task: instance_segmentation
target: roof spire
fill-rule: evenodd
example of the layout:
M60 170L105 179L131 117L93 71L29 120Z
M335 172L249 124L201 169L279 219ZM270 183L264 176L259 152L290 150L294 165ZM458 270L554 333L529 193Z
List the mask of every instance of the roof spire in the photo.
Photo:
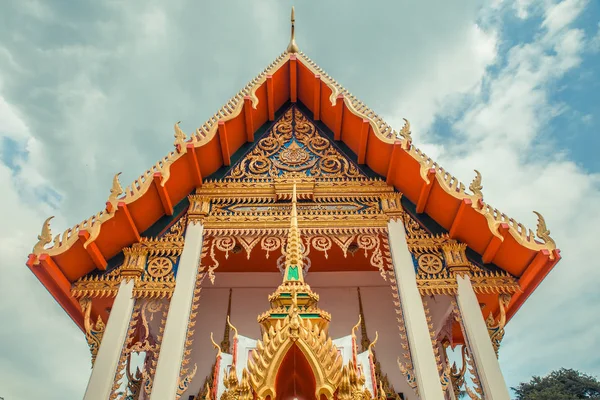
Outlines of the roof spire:
M294 6L292 6L291 17L291 37L290 42L287 48L287 53L298 53L299 49L296 43L295 38L295 11Z
M286 266L284 278L284 282L297 281L304 282L303 277L303 263L301 251L301 241L298 227L297 210L297 206L296 183L294 183L292 197L292 206L290 224L290 229L288 235L288 240L286 252Z

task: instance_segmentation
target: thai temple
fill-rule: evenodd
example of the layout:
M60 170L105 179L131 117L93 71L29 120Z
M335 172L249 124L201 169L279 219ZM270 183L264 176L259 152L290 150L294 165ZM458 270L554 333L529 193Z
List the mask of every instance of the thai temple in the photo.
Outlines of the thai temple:
M53 238L48 217L26 264L83 333L91 351L91 373L84 400L376 400L509 399L510 395L497 358L507 324L561 257L540 213L535 233L485 202L479 171L468 188L413 145L409 121L397 132L299 50L295 40L293 9L290 42L287 50L194 132L186 133L174 124L174 149L124 189L116 173L104 210Z

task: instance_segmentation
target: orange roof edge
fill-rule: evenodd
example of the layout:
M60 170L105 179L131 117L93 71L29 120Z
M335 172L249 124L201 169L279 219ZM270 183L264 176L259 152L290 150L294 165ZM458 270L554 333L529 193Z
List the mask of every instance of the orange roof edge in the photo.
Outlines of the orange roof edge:
M26 264L47 290L62 307L81 330L84 330L83 314L77 300L71 295L70 288L70 283L49 256L45 255L40 255L40 262L35 266L35 256L30 255Z
M546 250L541 251L536 257L546 257L545 262L541 262L537 264L532 263L525 271L519 280L522 291L514 294L508 307L507 314L507 321L511 319L534 291L560 260L561 259L560 250L556 248L553 252L553 259L550 258L550 253Z

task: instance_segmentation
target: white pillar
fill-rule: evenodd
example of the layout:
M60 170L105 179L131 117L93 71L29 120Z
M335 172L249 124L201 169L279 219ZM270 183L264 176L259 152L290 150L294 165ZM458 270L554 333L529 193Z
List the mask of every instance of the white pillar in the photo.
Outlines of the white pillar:
M477 370L484 394L484 398L490 400L509 400L510 396L497 359L483 316L479 303L472 287L470 279L466 274L462 276L457 276L458 289L457 302L462 318L463 325L471 353L474 359Z
M98 353L95 361L90 379L85 393L84 400L104 400L109 399L115 376L122 350L126 337L135 300L133 297L134 279L124 280L121 283L116 297L113 304Z
M411 254L406 243L406 233L402 222L398 220L388 222L388 227L393 264L403 313L412 360L420 397L423 400L444 400L445 398L441 384L422 299L417 286L416 275Z
M151 400L175 400L177 388L186 339L189 319L197 276L199 262L202 250L203 236L203 225L199 222L194 222L189 224L186 231L184 248L180 258L176 279L176 286L170 302L169 310L157 365L151 396Z

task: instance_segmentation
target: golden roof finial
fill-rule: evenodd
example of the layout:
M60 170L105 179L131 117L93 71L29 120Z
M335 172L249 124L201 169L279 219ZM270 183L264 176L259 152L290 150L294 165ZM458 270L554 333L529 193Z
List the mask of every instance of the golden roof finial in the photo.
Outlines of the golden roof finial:
M292 205L290 225L290 229L288 235L288 242L286 252L286 265L284 278L284 282L293 281L298 281L303 282L303 263L301 249L301 241L298 227L297 212L297 204L296 185L294 182L292 197Z
M110 190L110 196L109 194L108 202L112 203L116 201L118 197L124 193L124 191L119 180L119 175L120 177L121 173L120 171L119 173L115 174L113 178L112 188Z
M293 6L292 5L291 18L291 37L290 42L287 48L287 53L298 53L299 49L296 43L295 38L295 10Z
M483 187L482 182L482 178L481 174L478 170L474 170L476 174L475 178L473 180L469 186L469 188L473 193L474 195L479 197L483 197L482 191Z
M40 235L38 235L38 242L34 246L32 250L34 254L38 255L42 253L44 249L44 247L52 241L52 236L50 226L50 222L55 216L51 216L44 221Z

